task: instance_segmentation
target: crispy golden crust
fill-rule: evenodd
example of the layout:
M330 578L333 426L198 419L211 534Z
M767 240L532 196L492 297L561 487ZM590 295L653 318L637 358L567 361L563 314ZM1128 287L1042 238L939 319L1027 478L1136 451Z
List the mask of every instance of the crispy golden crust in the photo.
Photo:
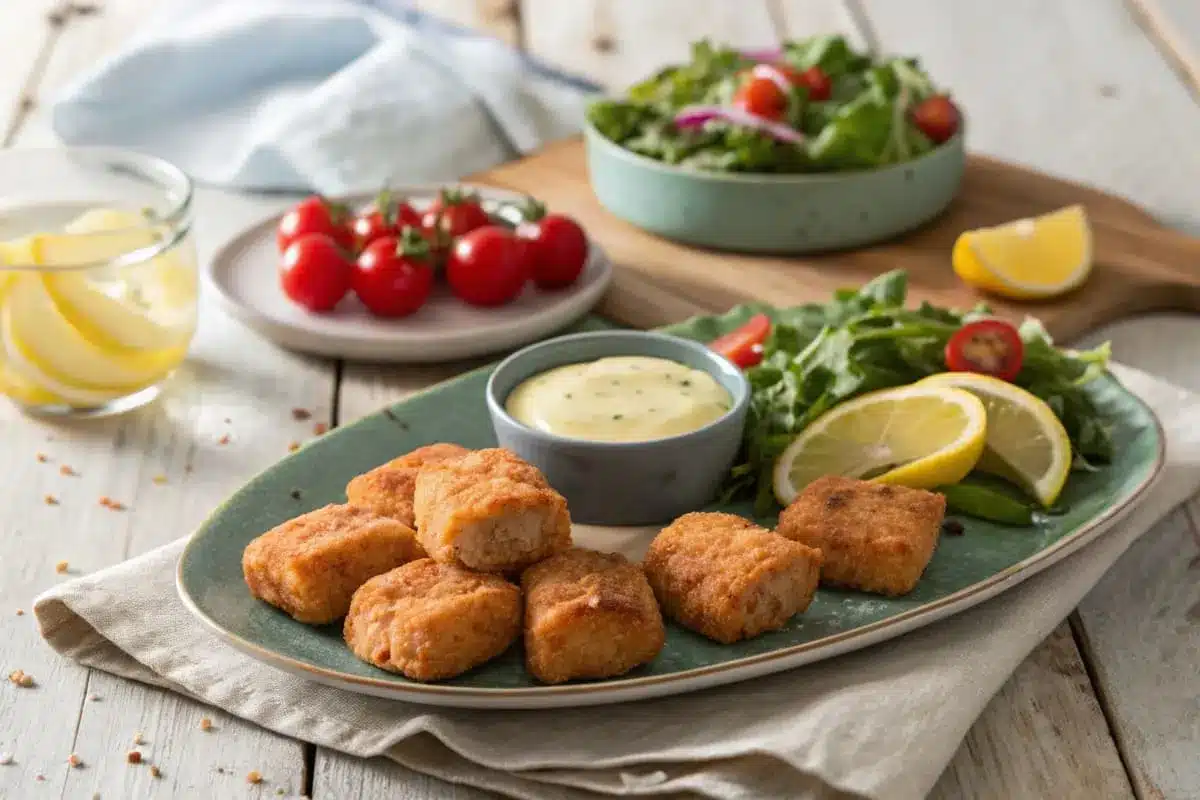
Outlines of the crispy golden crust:
M413 504L416 477L421 468L425 465L461 457L471 451L456 444L446 443L435 443L418 448L352 479L345 488L348 502L352 505L370 510L380 515L396 519L410 527L415 527Z
M916 586L935 549L945 511L945 497L933 492L827 475L808 485L791 505L781 513L777 529L778 534L821 550L824 557L821 579L823 583L894 596L906 594Z
M650 546L643 565L652 588L667 615L682 624L717 641L730 643L783 627L792 616L807 609L817 586L821 562L820 552L772 533L741 517L732 514L695 512L683 515L658 534Z
M570 519L565 499L547 483L540 471L506 449L483 449L453 460L426 465L417 476L414 503L419 541L429 556L444 563L456 563L480 571L514 573L570 546Z
M244 550L242 564L245 579L253 595L285 611L299 621L315 624L331 623L347 613L353 593L367 580L420 556L420 549L412 529L395 520L346 505L328 505L282 524L256 538Z
M548 683L559 683L576 678L593 679L617 676L656 658L665 641L664 625L656 600L641 568L619 555L575 548L549 558L525 570L520 581L526 596L524 639L527 669L536 679Z
M475 572L453 565L440 564L430 559L419 559L370 580L355 593L344 626L344 640L357 657L382 669L401 673L412 680L429 681L457 676L503 653L517 638L521 629L521 589L497 576Z

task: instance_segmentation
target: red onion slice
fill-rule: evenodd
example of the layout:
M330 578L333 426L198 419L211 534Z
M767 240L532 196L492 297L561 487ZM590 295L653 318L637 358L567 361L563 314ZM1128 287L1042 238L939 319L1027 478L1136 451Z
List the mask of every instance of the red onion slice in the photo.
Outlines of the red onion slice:
M677 127L686 128L699 127L713 119L722 119L734 124L754 128L763 132L780 141L799 145L805 141L803 134L787 125L775 122L734 107L716 106L689 106L680 110L673 120Z

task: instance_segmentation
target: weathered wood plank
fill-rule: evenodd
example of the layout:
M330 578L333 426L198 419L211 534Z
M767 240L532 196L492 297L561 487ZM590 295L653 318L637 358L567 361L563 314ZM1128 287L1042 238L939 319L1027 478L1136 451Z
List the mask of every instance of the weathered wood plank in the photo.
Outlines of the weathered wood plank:
M1155 800L1194 798L1200 785L1200 693L1197 687L1200 637L1200 499L1196 499L1140 539L1088 595L1079 607L1077 628L1139 797Z
M999 14L985 4L922 0L900 4L879 0L861 2L885 50L918 54L937 82L951 89L966 111L968 143L974 149L1087 182L1132 198L1165 219L1192 230L1200 230L1200 219L1196 218L1193 187L1200 174L1200 151L1192 145L1200 125L1200 108L1121 0L1072 0L1050 4L1032 0L1011 0Z
M415 0L410 5L420 10L470 29L480 31L514 45L520 42L520 0Z
M828 33L841 33L855 47L861 49L871 49L868 33L853 14L850 5L842 0L775 0L776 16L779 25L781 38L792 39Z
M395 800L486 800L498 797L492 793L470 787L460 786L415 772L385 758L361 759L323 748L318 750L312 789L312 800L340 800L344 798L388 798Z
M930 795L930 800L955 800L959 798L1059 798L1066 800L1131 797L1133 793L1067 623L1063 623L1019 668L983 712Z
M566 3L555 0L523 0L522 9L525 47L533 54L613 88L620 88L642 79L665 64L686 59L690 42L706 37L744 47L767 47L778 40L774 22L765 0L732 3L721 0L694 0L684 3L631 0L591 0Z
M22 121L33 108L24 101L27 88L36 85L41 71L67 16L57 9L61 4L59 0L21 0L17 2L0 3L0 32L4 37L4 43L0 50L0 146L8 144Z
M1158 43L1164 55L1182 74L1196 92L1200 92L1200 5L1192 0L1128 0L1135 13L1140 16L1150 37Z
M212 307L211 298L202 298L200 330L186 365L158 404L118 419L58 425L27 420L6 405L0 416L6 451L28 462L0 490L0 502L5 508L0 554L7 578L0 585L0 634L9 637L5 656L40 679L40 689L22 691L0 717L0 749L13 751L18 767L0 770L0 796L26 797L38 771L66 797L190 796L228 781L226 794L243 794L247 772L258 769L268 780L247 795L271 797L278 788L299 793L304 779L303 745L166 692L79 669L53 655L38 639L29 616L14 618L12 610L57 579L54 563L67 559L75 572L92 572L187 534L235 488L286 453L290 441L310 438L313 423L331 418L334 365L289 354L256 337ZM34 91L42 100L121 43L156 4L151 0L109 0L97 13L69 19ZM229 233L278 206L280 202L201 191L196 196L197 240L203 259ZM132 734L140 731L152 745L147 754L164 777L151 779L148 767L130 768L124 759ZM14 139L22 146L54 143L45 117L35 113ZM113 512L97 504L103 494L128 505L126 512ZM302 424L292 419L292 407L310 408L314 418ZM75 751L87 766L71 771L65 762ZM200 718L214 718L217 730L200 731ZM61 505L47 506L41 501L45 493L55 493ZM80 475L68 478L57 471L67 463ZM35 461L38 450L50 456L48 464Z

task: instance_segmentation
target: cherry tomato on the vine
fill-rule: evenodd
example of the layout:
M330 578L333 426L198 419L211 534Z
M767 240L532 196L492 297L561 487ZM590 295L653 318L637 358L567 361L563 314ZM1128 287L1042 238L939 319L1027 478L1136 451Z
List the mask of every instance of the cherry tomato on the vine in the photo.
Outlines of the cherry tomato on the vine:
M531 268L527 246L507 229L499 226L487 226L474 230L459 238L451 248L446 267L446 277L452 292L467 303L478 306L496 306L506 304L518 296L530 278Z
M363 304L375 315L385 317L399 317L414 313L424 305L431 293L434 281L434 273L429 245L415 228L408 226L400 237L384 236L371 241L358 258L352 275L352 287Z
M917 128L937 145L949 139L958 131L960 123L960 112L947 95L937 95L925 99L912 110L912 119Z
M422 215L406 202L395 200L386 189L380 192L373 206L356 216L352 223L352 229L355 236L356 247L360 251L376 239L386 236L399 236L405 226L420 226Z
M516 235L525 243L533 281L541 288L550 289L562 288L573 284L579 277L587 263L588 253L588 240L581 226L568 216L557 214L547 214L544 205L530 198L523 211L523 220L516 230Z
M480 203L478 195L473 193L444 188L423 215L421 222L423 227L436 231L441 235L452 240L481 227L491 225L491 219Z
M1006 321L998 319L984 319L965 324L949 338L945 350L945 361L948 370L956 372L973 372L989 375L1007 381L1015 380L1023 364L1024 347L1017 328Z
M285 294L293 301L311 311L322 312L333 309L350 288L353 264L342 247L329 236L319 233L310 233L294 239L284 251L280 266L280 281Z
M355 247L354 234L350 226L350 210L341 204L331 202L320 196L315 195L307 198L290 209L280 220L276 234L277 247L281 253L287 249L289 245L299 237L310 234L322 234L329 237L340 246L349 251Z

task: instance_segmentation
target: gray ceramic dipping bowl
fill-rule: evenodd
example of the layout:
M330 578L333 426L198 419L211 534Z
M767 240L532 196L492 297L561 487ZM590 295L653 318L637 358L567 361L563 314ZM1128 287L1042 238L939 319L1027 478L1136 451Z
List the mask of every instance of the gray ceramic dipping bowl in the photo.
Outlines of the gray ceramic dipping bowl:
M588 169L592 187L601 204L614 215L650 232L692 245L749 253L800 254L860 247L886 240L930 221L949 205L961 183L965 161L962 131L930 152L911 161L870 170L806 174L719 173L673 166L634 153L609 140L588 124L585 129Z
M563 336L530 346L508 357L493 371L486 388L486 400L499 445L514 452L542 470L550 484L567 498L573 522L601 525L645 525L667 522L686 512L697 510L712 502L740 447L750 392L748 382L739 368L698 342L663 334L633 331L600 331ZM556 436L530 427L514 419L504 409L509 394L524 381L558 366L592 361L609 356L644 356L668 359L708 373L732 395L731 409L717 420L693 432L644 442L602 442Z

